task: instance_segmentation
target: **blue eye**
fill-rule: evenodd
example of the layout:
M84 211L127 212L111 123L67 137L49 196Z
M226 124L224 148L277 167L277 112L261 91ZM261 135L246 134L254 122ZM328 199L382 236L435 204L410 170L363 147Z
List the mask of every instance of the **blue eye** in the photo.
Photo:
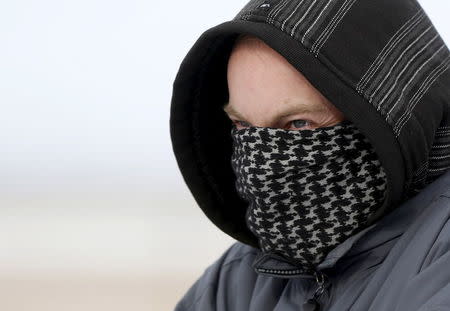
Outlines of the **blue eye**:
M298 120L294 120L291 122L293 126L297 128L301 128L306 126L310 124L309 123L307 120L300 119L296 119ZM299 121L301 122L298 122Z

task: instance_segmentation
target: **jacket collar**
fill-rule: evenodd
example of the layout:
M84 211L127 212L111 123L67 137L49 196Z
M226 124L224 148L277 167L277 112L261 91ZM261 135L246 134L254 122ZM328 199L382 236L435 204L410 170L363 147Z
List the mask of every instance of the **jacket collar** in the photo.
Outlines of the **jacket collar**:
M435 197L449 190L450 182L450 169L413 197L403 202L396 208L384 216L377 222L357 233L351 236L328 253L324 260L316 266L316 271L321 271L325 269L332 269L341 258L357 255L368 250L374 249L383 244L400 236L404 233L411 222L418 217L425 208L433 201ZM314 278L314 270L310 270L299 267L287 262L281 257L275 254L268 252L259 252L254 261L253 266L257 273L262 274L287 278L297 277ZM378 255L384 258L391 249L384 247Z

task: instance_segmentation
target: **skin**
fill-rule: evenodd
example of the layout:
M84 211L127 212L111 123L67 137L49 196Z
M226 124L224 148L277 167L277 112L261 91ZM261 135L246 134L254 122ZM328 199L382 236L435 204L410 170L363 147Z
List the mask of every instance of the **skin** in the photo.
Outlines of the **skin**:
M234 46L228 61L227 74L229 97L229 102L224 106L224 110L235 126L239 129L251 126L279 128L290 130L296 130L311 129L335 125L345 119L344 115L326 98L293 66L280 54L256 37L247 35L239 37Z

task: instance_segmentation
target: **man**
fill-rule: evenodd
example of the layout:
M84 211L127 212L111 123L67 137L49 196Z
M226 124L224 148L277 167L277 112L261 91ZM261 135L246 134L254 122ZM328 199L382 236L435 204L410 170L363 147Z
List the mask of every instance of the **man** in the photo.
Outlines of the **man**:
M170 124L174 152L186 183L205 214L222 230L237 240L217 261L210 266L177 304L175 310L450 310L450 171L450 120L449 116L450 90L450 52L418 3L410 0L388 1L339 0L331 1L299 0L264 1L255 0L249 2L233 19L208 30L199 38L182 63L174 84Z

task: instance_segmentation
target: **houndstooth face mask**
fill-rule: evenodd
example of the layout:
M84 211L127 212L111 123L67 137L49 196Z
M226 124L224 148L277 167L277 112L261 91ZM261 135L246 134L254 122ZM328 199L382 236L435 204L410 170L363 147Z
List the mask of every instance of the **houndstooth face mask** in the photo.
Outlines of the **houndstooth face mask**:
M320 263L331 250L358 230L364 228L367 220L381 205L384 199L386 183L386 175L369 141L351 121L345 120L337 125L309 130L290 130L262 127L232 128L233 150L231 164L237 178L235 186L240 196L249 203L246 215L247 226L257 236L261 250L275 252L292 261L310 267Z

